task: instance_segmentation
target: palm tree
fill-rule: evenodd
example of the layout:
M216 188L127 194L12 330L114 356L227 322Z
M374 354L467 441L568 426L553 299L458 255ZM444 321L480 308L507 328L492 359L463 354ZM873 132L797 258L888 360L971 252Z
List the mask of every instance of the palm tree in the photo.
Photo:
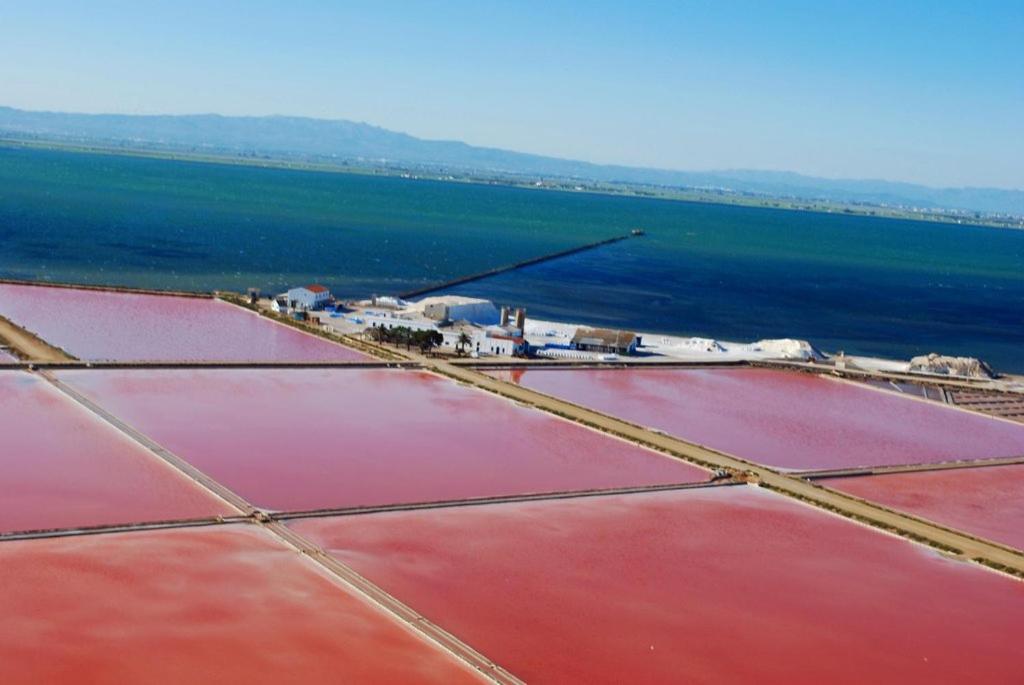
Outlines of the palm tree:
M459 334L457 342L457 351L460 356L465 353L465 347L471 344L471 339L469 335L464 331Z

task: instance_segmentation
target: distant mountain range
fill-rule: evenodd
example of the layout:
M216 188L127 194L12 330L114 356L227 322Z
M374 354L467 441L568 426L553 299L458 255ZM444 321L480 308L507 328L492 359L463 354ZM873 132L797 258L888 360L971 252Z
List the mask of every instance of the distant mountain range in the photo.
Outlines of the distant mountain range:
M230 117L215 115L122 115L39 112L0 107L0 137L25 137L68 142L187 151L214 154L251 154L302 158L323 163L348 161L384 165L426 166L477 173L678 188L727 191L777 197L932 209L945 209L1024 216L1024 191L987 188L940 188L879 180L841 180L812 177L785 171L732 170L699 172L605 165L468 145L462 142L426 140L363 123L284 116Z

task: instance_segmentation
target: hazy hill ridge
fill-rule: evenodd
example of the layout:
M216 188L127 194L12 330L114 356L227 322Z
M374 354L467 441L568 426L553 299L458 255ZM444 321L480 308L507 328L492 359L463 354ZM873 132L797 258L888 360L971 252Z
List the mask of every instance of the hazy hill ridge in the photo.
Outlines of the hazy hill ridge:
M0 136L27 136L57 140L178 149L215 153L220 152L299 156L311 159L436 166L466 171L690 188L716 188L774 196L940 209L957 209L999 214L1024 215L1024 191L986 188L940 188L878 180L840 180L812 177L790 172L742 170L696 172L603 165L469 145L458 141L426 140L363 123L284 116L230 117L215 115L125 115L34 112L0 106Z

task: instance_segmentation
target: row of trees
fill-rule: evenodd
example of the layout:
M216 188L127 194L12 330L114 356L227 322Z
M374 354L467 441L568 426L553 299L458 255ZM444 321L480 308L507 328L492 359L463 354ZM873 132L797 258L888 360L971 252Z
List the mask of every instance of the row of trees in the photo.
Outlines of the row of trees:
M424 354L439 346L443 343L443 335L437 330L413 330L408 327L402 326L391 328L381 327L366 328L365 333L372 341L396 345L404 345L408 350L415 346Z
M397 345L404 345L408 350L416 346L424 355L443 344L443 336L438 330L413 330L405 326L388 328L382 326L369 328L363 333L375 342ZM456 352L460 355L464 354L466 350L471 344L471 337L466 333L461 331L456 346Z

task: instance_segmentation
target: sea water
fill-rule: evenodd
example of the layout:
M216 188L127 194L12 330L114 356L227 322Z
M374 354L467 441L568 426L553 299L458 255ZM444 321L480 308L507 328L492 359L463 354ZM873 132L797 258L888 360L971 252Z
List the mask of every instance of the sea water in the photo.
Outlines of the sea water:
M929 351L982 357L1002 371L1024 371L1024 232L984 227L460 183L55 151L0 148L0 277L200 290L260 287L271 292L307 282L323 282L343 297L396 293L642 228L647 235L459 287L453 291L527 307L531 316L677 334L744 340L772 337L802 337L825 349L904 358Z

